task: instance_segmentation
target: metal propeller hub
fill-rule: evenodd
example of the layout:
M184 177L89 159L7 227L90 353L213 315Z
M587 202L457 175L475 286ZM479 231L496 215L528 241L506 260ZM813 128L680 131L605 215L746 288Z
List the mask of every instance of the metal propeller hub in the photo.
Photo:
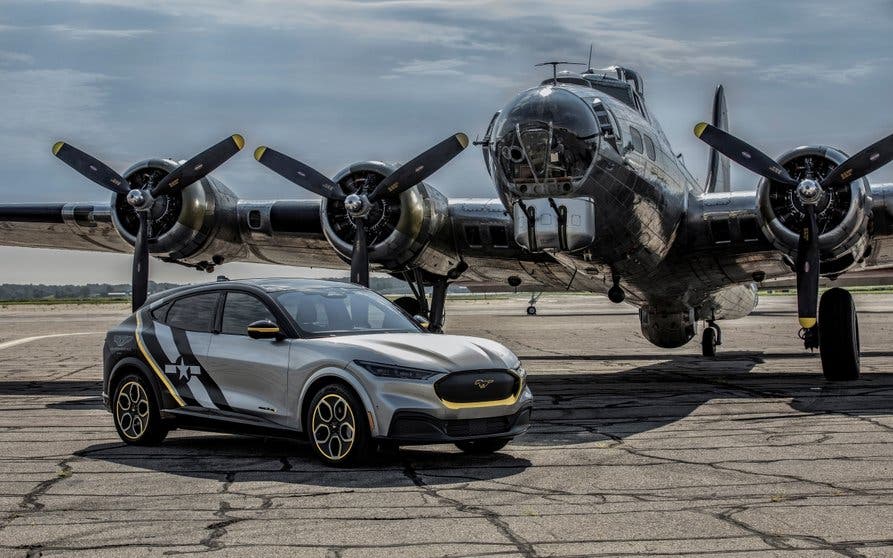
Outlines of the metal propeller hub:
M144 190L138 189L133 189L128 192L126 198L127 202L137 211L145 211L151 208L153 199L150 193Z
M803 204L807 204L814 205L818 203L821 198L823 192L819 183L811 179L802 179L796 189L798 196Z
M352 193L345 198L344 203L345 208L352 218L362 218L367 216L371 210L371 204L366 196L360 194Z

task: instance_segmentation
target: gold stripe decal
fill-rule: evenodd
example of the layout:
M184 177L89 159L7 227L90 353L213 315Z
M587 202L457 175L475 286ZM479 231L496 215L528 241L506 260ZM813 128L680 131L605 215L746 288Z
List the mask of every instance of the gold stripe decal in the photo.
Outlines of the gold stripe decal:
M461 403L457 402L453 402L442 399L441 400L445 407L452 410L463 409L481 408L499 406L509 406L514 404L519 400L524 388L524 382L521 380L518 392L500 400Z
M135 335L138 346L143 356L158 377L166 387L177 403L181 406L185 406L185 402L177 393L175 389L166 377L150 354L146 348L141 335L142 323L139 312L135 313L137 324Z

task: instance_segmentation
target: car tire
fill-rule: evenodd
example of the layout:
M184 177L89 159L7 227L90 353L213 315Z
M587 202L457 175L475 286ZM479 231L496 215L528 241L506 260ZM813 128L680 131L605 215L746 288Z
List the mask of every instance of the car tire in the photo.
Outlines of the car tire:
M133 445L156 445L161 443L168 433L169 429L161 421L159 406L153 388L143 375L133 373L126 375L115 384L111 406L115 427L119 436L125 443Z
M474 440L459 441L455 443L456 447L466 454L475 455L485 455L497 452L506 446L513 438L503 438L489 438Z
M315 453L327 466L345 467L363 462L370 456L373 446L365 409L360 400L352 390L339 383L332 383L325 386L314 395L309 406L306 419L308 438Z

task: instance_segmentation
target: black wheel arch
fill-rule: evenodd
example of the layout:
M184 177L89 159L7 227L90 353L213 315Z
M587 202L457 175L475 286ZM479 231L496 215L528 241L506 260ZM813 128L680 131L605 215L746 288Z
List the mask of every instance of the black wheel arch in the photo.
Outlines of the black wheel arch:
M332 384L338 384L351 392L363 406L362 421L369 429L368 418L366 414L369 410L365 408L365 402L363 397L357 392L356 388L343 378L332 374L326 374L313 380L306 390L300 405L301 432L305 434L307 433L308 414L310 410L310 404L317 393L325 387Z
M112 369L109 375L108 383L105 387L111 401L114 396L113 390L119 380L130 373L134 373L142 375L151 387L157 402L161 402L159 406L162 410L169 407L166 403L169 399L161 389L155 375L143 361L134 357L125 357L116 363Z

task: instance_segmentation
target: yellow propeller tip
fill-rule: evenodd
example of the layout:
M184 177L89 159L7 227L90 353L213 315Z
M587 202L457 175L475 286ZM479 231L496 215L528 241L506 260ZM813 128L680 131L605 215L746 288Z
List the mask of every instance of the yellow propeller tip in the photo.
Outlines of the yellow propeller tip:
M52 152L54 155L58 155L58 153L65 144L65 142L61 141L59 141L54 144L52 148Z
M700 138L706 128L707 128L708 124L704 122L702 122L697 124L694 128L694 133L696 137Z
M816 323L816 318L808 318L800 317L799 322L800 326L807 329L814 327Z
M254 152L254 157L257 161L261 161L260 160L267 148L266 146L259 146Z
M235 134L231 136L238 149L241 150L244 146L245 142L243 137L239 134Z
M463 149L467 147L468 143L468 138L466 134L462 133L458 133L455 137Z

